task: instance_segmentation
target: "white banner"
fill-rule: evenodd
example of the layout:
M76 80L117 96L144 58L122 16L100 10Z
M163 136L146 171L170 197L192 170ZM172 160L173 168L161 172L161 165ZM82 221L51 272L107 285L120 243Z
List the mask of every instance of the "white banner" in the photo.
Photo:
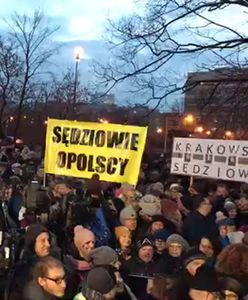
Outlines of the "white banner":
M248 182L248 141L235 141L187 138L174 138L172 156L171 173L193 176L200 176L204 177L243 182Z

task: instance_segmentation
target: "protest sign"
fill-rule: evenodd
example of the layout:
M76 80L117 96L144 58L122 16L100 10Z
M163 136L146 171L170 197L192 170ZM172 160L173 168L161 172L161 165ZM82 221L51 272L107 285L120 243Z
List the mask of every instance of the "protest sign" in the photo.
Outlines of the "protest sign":
M198 176L243 182L248 182L248 141L218 140L186 138L174 138L172 156L171 169L171 173L193 176Z
M124 183L124 182L136 185L138 179L142 157L146 141L147 127L128 126L124 125L111 124L91 123L49 119L47 126L45 162L45 169L46 173L83 178L91 178L93 174L97 173L103 181Z

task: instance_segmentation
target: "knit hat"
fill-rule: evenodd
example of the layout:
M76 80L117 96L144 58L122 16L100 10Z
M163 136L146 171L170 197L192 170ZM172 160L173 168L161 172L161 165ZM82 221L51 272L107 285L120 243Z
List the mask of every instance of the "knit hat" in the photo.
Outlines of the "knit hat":
M115 235L117 240L119 240L121 236L128 235L132 236L131 235L131 232L130 231L127 227L123 226L119 226L115 228Z
M144 247L149 246L154 247L153 239L152 241L149 237L145 237L142 239L138 240L136 246L137 246L137 250L139 250Z
M34 224L29 226L25 234L25 244L24 248L33 252L34 250L35 243L37 238L40 234L44 232L48 233L48 230L44 227L39 224Z
M182 191L182 187L178 184L176 183L174 183L170 185L169 190L172 192L181 192Z
M89 271L87 278L87 287L88 289L96 291L103 295L109 293L116 285L116 278L114 272L110 270L103 267L97 267Z
M224 218L217 222L217 224L219 227L222 226L233 226L235 225L235 221L232 219L228 218Z
M135 211L132 207L133 206L129 206L125 208L120 212L120 220L121 224L125 219L131 219L135 220L137 219L137 215Z
M236 204L235 203L230 201L226 201L224 205L224 208L227 212L233 209L237 209Z
M87 229L80 225L79 225L74 228L74 243L78 250L79 249L83 246L81 245L83 245L90 241L95 241L95 236L93 232Z
M116 252L111 248L107 246L102 246L100 247L95 249L91 251L89 257L92 261L95 266L99 266L110 265L118 260L118 256Z
M147 191L146 190L147 194L149 194L153 195L157 197L161 196L164 192L164 187L162 183L161 182L158 182L154 183L148 186Z
M161 206L160 199L152 195L150 195L148 194L141 198L140 203L140 205L139 203L141 209L140 214L143 215L153 216L156 215L161 215Z
M231 244L235 244L242 243L242 241L245 235L242 231L237 231L235 232L231 232L227 234L228 237Z
M219 211L217 212L216 213L216 224L220 225L218 224L223 220L227 219L227 217L222 213L224 212Z
M186 252L187 251L188 251L190 247L189 246L188 242L181 236L177 234L173 234L168 237L167 242L168 246L175 243L178 244L182 245L182 246Z
M231 277L224 277L220 279L219 280L220 289L223 291L230 291L234 293L238 296L238 299L241 299L245 294L244 288L240 282L235 279Z
M151 225L156 222L160 222L164 224L165 226L165 220L163 216L161 215L156 215L152 216L152 218Z
M153 238L154 236L154 240L159 239L157 240L167 241L167 237L168 238L170 234L167 229L163 229L161 230L160 230L154 233Z
M189 250L186 254L184 258L184 266L186 267L187 265L195 260L202 259L200 260L205 260L206 262L207 258L203 253L196 249L191 249L193 250Z

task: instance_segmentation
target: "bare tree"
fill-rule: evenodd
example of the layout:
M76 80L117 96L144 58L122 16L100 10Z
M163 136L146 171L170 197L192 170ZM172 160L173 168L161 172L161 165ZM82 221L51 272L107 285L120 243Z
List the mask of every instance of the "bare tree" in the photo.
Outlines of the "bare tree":
M0 102L1 100L0 107L0 136L3 137L5 136L4 127L8 118L5 115L5 111L8 104L12 104L15 103L16 97L16 93L17 85L16 83L22 71L23 67L20 57L17 54L17 48L16 44L12 41L8 39L4 39L3 37L0 37Z
M16 124L14 132L16 138L19 127L21 118L21 113L24 102L29 99L29 90L32 83L40 74L41 68L49 59L57 50L50 40L51 36L58 30L58 27L51 27L47 22L43 14L39 11L35 11L33 16L31 18L26 15L20 15L15 13L10 22L7 21L10 29L9 35L18 47L18 53L23 61L23 71L19 79L18 107Z
M63 75L61 79L54 77L52 83L51 99L56 102L61 104L62 110L59 116L61 118L63 118L75 116L76 105L79 104L85 103L85 104L90 102L90 93L86 88L81 85L79 81L75 82L75 77L74 72L69 68ZM77 85L76 89L77 93L76 98L78 102L74 103L75 84Z
M217 66L229 66L237 68L241 68L247 65L247 61L244 55L248 44L248 38L241 28L236 29L226 25L226 17L217 22L216 13L220 11L223 15L227 9L240 9L240 15L246 15L248 7L248 0L148 0L143 14L123 18L117 22L111 22L107 34L112 52L111 61L106 64L95 63L95 70L101 85L108 92L118 84L129 81L133 92L145 91L146 97L146 105L155 101L157 107L171 95L192 87L184 86L183 75L177 70L178 66L177 60L184 65L184 58L193 59L204 53L211 57L212 64L207 65L210 69ZM179 81L177 73L182 76ZM136 1L141 4L141 1Z

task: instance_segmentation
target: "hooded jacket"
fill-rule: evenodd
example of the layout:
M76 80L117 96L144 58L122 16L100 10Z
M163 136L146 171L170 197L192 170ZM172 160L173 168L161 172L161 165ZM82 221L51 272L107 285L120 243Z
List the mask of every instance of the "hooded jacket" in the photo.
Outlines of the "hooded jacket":
M28 282L32 280L32 270L34 266L38 259L38 256L36 255L34 247L35 247L36 238L43 232L48 232L46 228L38 224L30 226L26 232L25 237L24 248L22 258L15 266L10 272L8 282L10 283L7 287L7 300L22 300L23 288Z

